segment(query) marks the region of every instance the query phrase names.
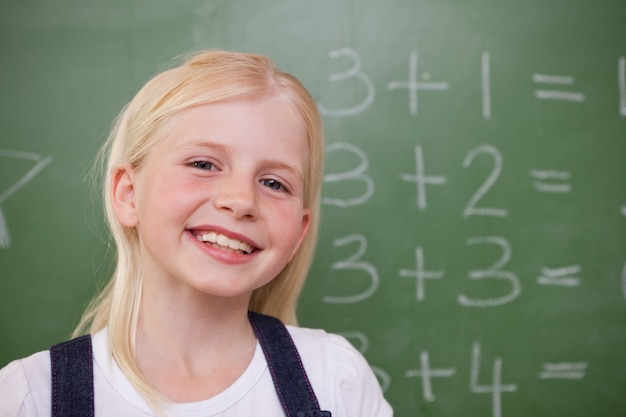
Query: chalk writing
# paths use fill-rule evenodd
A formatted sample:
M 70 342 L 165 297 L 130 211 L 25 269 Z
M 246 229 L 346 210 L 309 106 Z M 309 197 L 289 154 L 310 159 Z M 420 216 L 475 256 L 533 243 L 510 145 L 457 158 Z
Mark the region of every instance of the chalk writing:
M 423 249 L 420 247 L 416 247 L 415 252 L 415 264 L 416 266 L 414 270 L 405 269 L 401 269 L 398 274 L 402 277 L 416 278 L 416 298 L 419 302 L 425 299 L 424 281 L 427 279 L 440 279 L 444 276 L 444 271 L 426 271 L 424 268 L 424 260 Z
M 357 251 L 351 256 L 345 260 L 333 263 L 331 269 L 334 270 L 354 270 L 364 272 L 369 282 L 366 289 L 357 294 L 345 296 L 323 296 L 322 301 L 326 303 L 355 303 L 369 298 L 377 289 L 380 281 L 378 273 L 375 267 L 370 263 L 361 260 L 367 249 L 367 240 L 364 236 L 356 234 L 347 236 L 343 238 L 337 239 L 333 242 L 335 247 L 342 247 L 353 243 L 357 243 L 358 247 Z
M 430 367 L 429 354 L 425 351 L 420 352 L 420 368 L 408 370 L 404 373 L 407 378 L 420 377 L 422 386 L 422 396 L 425 402 L 433 402 L 436 398 L 433 393 L 432 384 L 432 378 L 449 378 L 455 375 L 456 371 L 454 368 L 431 369 Z
M 408 81 L 393 81 L 388 84 L 387 89 L 391 91 L 398 89 L 407 89 L 409 94 L 409 110 L 411 115 L 417 115 L 418 111 L 418 90 L 426 90 L 437 91 L 446 90 L 450 87 L 447 82 L 418 82 L 418 53 L 414 49 L 410 54 L 409 61 L 409 77 Z
M 530 176 L 536 180 L 534 183 L 534 188 L 540 192 L 551 193 L 569 193 L 572 188 L 570 182 L 564 182 L 570 179 L 571 175 L 569 171 L 539 170 L 534 169 L 530 171 Z M 545 180 L 561 181 L 563 182 L 545 182 Z
M 580 278 L 574 275 L 578 274 L 581 269 L 580 265 L 573 265 L 552 269 L 545 267 L 541 269 L 542 275 L 538 278 L 537 282 L 542 285 L 546 285 L 568 287 L 572 287 L 579 286 L 581 282 Z
M 469 274 L 469 278 L 475 280 L 491 279 L 508 281 L 511 286 L 511 291 L 507 294 L 496 298 L 484 299 L 472 298 L 463 294 L 458 297 L 458 302 L 462 305 L 468 307 L 493 307 L 505 304 L 511 302 L 519 296 L 521 292 L 521 287 L 518 277 L 513 273 L 509 271 L 505 271 L 501 269 L 510 261 L 511 255 L 511 249 L 510 245 L 505 239 L 495 236 L 483 236 L 479 237 L 473 237 L 467 240 L 467 245 L 488 244 L 499 246 L 502 250 L 502 256 L 491 266 L 482 270 L 472 270 Z
M 415 174 L 401 174 L 400 177 L 403 181 L 416 183 L 417 207 L 421 210 L 427 209 L 426 185 L 441 185 L 446 183 L 446 177 L 440 176 L 427 176 L 423 173 L 425 172 L 423 153 L 421 146 L 417 145 L 415 148 Z
M 477 394 L 491 394 L 492 412 L 492 417 L 501 417 L 503 413 L 502 394 L 517 392 L 517 384 L 506 384 L 502 382 L 503 359 L 499 357 L 494 358 L 490 381 L 485 384 L 481 384 L 481 366 L 482 358 L 481 345 L 480 341 L 474 341 L 471 348 L 470 371 L 469 392 Z M 404 372 L 405 378 L 420 378 L 423 402 L 430 403 L 437 400 L 433 387 L 433 378 L 454 378 L 457 374 L 457 369 L 453 367 L 441 368 L 432 368 L 428 351 L 420 351 L 420 367 L 416 369 L 409 369 Z M 537 377 L 541 380 L 580 380 L 585 378 L 588 362 L 545 362 L 541 366 L 542 370 Z
M 344 48 L 328 52 L 331 59 L 335 59 L 344 56 L 350 57 L 353 65 L 347 70 L 343 72 L 329 75 L 330 82 L 339 82 L 351 78 L 355 78 L 364 84 L 367 91 L 366 96 L 362 102 L 352 107 L 339 109 L 330 109 L 321 104 L 318 105 L 321 113 L 330 116 L 341 117 L 352 116 L 361 113 L 371 105 L 374 101 L 376 92 L 374 84 L 367 75 L 362 72 L 361 67 L 361 60 L 358 54 L 352 48 Z
M 387 372 L 383 369 L 379 367 L 371 365 L 370 367 L 376 376 L 379 383 L 383 392 L 387 391 L 391 384 L 391 378 L 388 372 Z
M 585 97 L 584 95 L 580 93 L 557 90 L 535 90 L 535 96 L 537 99 L 550 100 L 559 100 L 575 102 L 580 102 L 584 101 Z M 563 85 L 570 85 L 574 83 L 574 77 L 568 76 L 534 74 L 532 78 L 535 83 Z
M 344 117 L 358 115 L 373 105 L 376 97 L 376 87 L 372 80 L 362 69 L 362 61 L 359 55 L 354 49 L 348 47 L 329 51 L 329 58 L 334 59 L 347 56 L 351 62 L 351 66 L 347 70 L 329 75 L 329 81 L 334 83 L 356 79 L 365 89 L 365 98 L 354 106 L 343 108 L 332 109 L 319 102 L 318 105 L 322 114 L 333 117 Z M 445 91 L 451 87 L 447 81 L 429 81 L 430 73 L 423 73 L 421 82 L 419 78 L 418 61 L 418 53 L 415 49 L 409 53 L 409 63 L 408 80 L 387 82 L 387 91 L 404 90 L 408 91 L 409 113 L 415 117 L 419 111 L 419 91 Z M 584 94 L 580 92 L 553 88 L 553 87 L 570 86 L 575 83 L 575 77 L 567 75 L 554 75 L 535 73 L 531 78 L 534 83 L 538 84 L 542 87 L 534 90 L 534 97 L 539 100 L 557 100 L 569 102 L 583 102 L 586 98 Z M 482 109 L 482 116 L 484 120 L 490 120 L 492 116 L 491 83 L 491 56 L 489 52 L 482 51 L 480 58 Z M 626 115 L 626 57 L 618 57 L 618 74 L 619 114 L 622 118 Z
M 365 191 L 361 195 L 351 198 L 337 198 L 325 197 L 321 200 L 323 204 L 341 207 L 343 208 L 363 204 L 371 198 L 375 190 L 375 186 L 372 178 L 365 174 L 369 167 L 369 161 L 366 153 L 356 146 L 351 144 L 339 142 L 327 146 L 326 153 L 341 151 L 349 152 L 356 156 L 359 160 L 359 165 L 355 168 L 346 172 L 329 174 L 324 175 L 323 183 L 334 183 L 344 181 L 357 181 L 365 184 Z
M 481 154 L 489 155 L 493 160 L 493 168 L 490 174 L 468 202 L 463 212 L 463 216 L 467 217 L 475 215 L 482 216 L 505 217 L 508 215 L 508 211 L 504 209 L 485 207 L 476 207 L 476 205 L 488 192 L 494 185 L 501 173 L 502 169 L 502 156 L 496 148 L 490 145 L 482 145 L 470 151 L 463 162 L 463 168 L 469 168 L 473 162 L 474 158 Z
M 622 55 L 617 61 L 617 82 L 619 93 L 619 113 L 622 117 L 626 116 L 626 75 L 624 75 L 626 72 L 626 59 Z
M 0 248 L 5 249 L 11 246 L 11 239 L 6 219 L 2 210 L 1 206 L 6 200 L 29 182 L 43 169 L 52 162 L 52 156 L 43 156 L 38 154 L 13 150 L 4 149 L 0 149 L 0 157 L 15 158 L 33 162 L 36 164 L 7 189 L 0 194 Z
M 484 280 L 489 279 L 507 281 L 511 290 L 500 297 L 488 298 L 481 298 L 471 297 L 466 294 L 460 294 L 457 298 L 457 302 L 464 307 L 495 307 L 509 303 L 520 296 L 522 290 L 520 280 L 514 272 L 503 270 L 511 260 L 512 248 L 506 239 L 495 236 L 479 236 L 467 239 L 466 246 L 481 245 L 494 245 L 501 249 L 501 254 L 493 264 L 483 269 L 469 270 L 468 275 L 469 279 L 476 280 Z M 327 303 L 352 303 L 362 301 L 370 297 L 377 290 L 380 280 L 376 267 L 372 263 L 361 260 L 367 249 L 367 239 L 361 235 L 352 235 L 334 240 L 334 247 L 341 247 L 352 243 L 358 243 L 358 248 L 353 255 L 344 260 L 336 262 L 330 268 L 335 271 L 342 270 L 346 271 L 351 270 L 365 272 L 368 278 L 365 290 L 357 294 L 345 296 L 323 296 L 323 301 Z M 414 252 L 415 269 L 403 268 L 398 271 L 399 277 L 415 279 L 416 284 L 415 297 L 416 301 L 421 302 L 426 299 L 426 293 L 425 284 L 426 280 L 442 280 L 445 274 L 445 270 L 426 270 L 423 247 L 417 246 Z M 536 281 L 539 285 L 570 288 L 581 286 L 582 280 L 579 275 L 582 269 L 581 265 L 568 265 L 556 268 L 542 267 L 541 272 Z M 626 299 L 626 263 L 622 272 L 622 290 Z
M 490 75 L 490 54 L 487 52 L 483 52 L 481 55 L 481 76 L 482 110 L 483 119 L 487 120 L 491 119 L 491 98 Z
M 509 282 L 510 290 L 497 297 L 480 297 L 466 293 L 457 295 L 457 302 L 464 307 L 494 307 L 509 303 L 518 298 L 522 290 L 519 278 L 514 272 L 504 269 L 510 261 L 512 251 L 509 243 L 505 238 L 494 236 L 471 237 L 466 242 L 467 246 L 491 244 L 498 246 L 502 254 L 487 268 L 469 270 L 468 277 L 472 280 L 497 280 Z M 364 204 L 375 195 L 374 180 L 368 175 L 369 161 L 367 154 L 357 146 L 341 142 L 328 145 L 327 153 L 344 152 L 355 157 L 357 161 L 356 166 L 341 172 L 327 174 L 324 178 L 325 185 L 347 181 L 361 183 L 359 187 L 349 186 L 348 191 L 358 190 L 358 195 L 349 198 L 324 196 L 322 203 L 344 208 Z M 492 166 L 485 178 L 469 199 L 463 211 L 463 217 L 478 216 L 508 217 L 507 208 L 485 206 L 482 201 L 493 188 L 502 174 L 503 158 L 499 151 L 492 145 L 484 144 L 471 149 L 466 155 L 462 164 L 467 170 L 477 164 L 480 156 L 486 156 L 491 160 Z M 368 280 L 364 290 L 350 295 L 329 295 L 322 297 L 325 303 L 352 303 L 362 301 L 370 297 L 378 289 L 379 277 L 376 267 L 370 263 L 361 261 L 367 246 L 367 239 L 361 235 L 352 235 L 346 238 L 334 240 L 335 247 L 358 243 L 359 247 L 353 256 L 333 264 L 332 270 L 352 270 L 364 272 Z M 419 211 L 428 208 L 427 185 L 446 185 L 449 179 L 443 175 L 426 175 L 424 152 L 421 145 L 414 145 L 415 174 L 400 173 L 400 181 L 416 183 L 416 204 Z M 421 246 L 416 246 L 414 253 L 414 268 L 402 268 L 398 270 L 399 277 L 416 279 L 415 298 L 419 303 L 426 299 L 426 280 L 442 280 L 446 272 L 442 269 L 436 270 L 427 269 L 425 265 L 424 250 Z M 571 179 L 573 174 L 569 171 L 550 169 L 532 169 L 528 172 L 534 183 L 534 187 L 537 191 L 545 193 L 568 193 L 572 191 Z M 580 286 L 582 282 L 580 275 L 582 267 L 578 265 L 568 265 L 559 267 L 542 267 L 536 281 L 539 285 L 570 288 Z M 624 278 L 623 291 L 626 299 L 626 278 Z M 626 216 L 626 208 L 622 208 L 622 214 Z M 329 194 L 327 187 L 324 193 Z M 537 76 L 538 80 L 545 80 Z M 562 81 L 569 82 L 567 78 Z
M 471 362 L 470 385 L 470 391 L 479 394 L 492 394 L 492 417 L 502 417 L 502 393 L 511 393 L 517 391 L 517 386 L 513 384 L 502 385 L 502 359 L 498 357 L 494 360 L 491 381 L 491 385 L 479 385 L 481 354 L 481 347 L 479 342 L 474 342 L 472 347 Z
M 480 341 L 473 341 L 471 349 L 469 392 L 476 394 L 491 394 L 492 412 L 492 417 L 501 417 L 503 413 L 502 394 L 517 392 L 517 384 L 506 384 L 502 382 L 503 359 L 499 357 L 494 358 L 490 381 L 484 384 L 480 383 L 481 377 L 481 366 L 482 358 L 481 345 Z M 433 383 L 434 378 L 452 378 L 457 376 L 457 369 L 453 367 L 439 368 L 431 367 L 429 351 L 422 350 L 419 357 L 420 365 L 418 369 L 409 369 L 404 372 L 405 378 L 419 378 L 421 385 L 421 397 L 425 403 L 431 403 L 436 401 L 437 397 L 434 392 Z M 538 376 L 538 380 L 580 380 L 585 378 L 588 362 L 545 362 L 540 365 L 542 369 Z
M 586 362 L 568 363 L 544 363 L 542 372 L 540 374 L 539 379 L 562 379 L 577 380 L 584 379 L 587 366 Z

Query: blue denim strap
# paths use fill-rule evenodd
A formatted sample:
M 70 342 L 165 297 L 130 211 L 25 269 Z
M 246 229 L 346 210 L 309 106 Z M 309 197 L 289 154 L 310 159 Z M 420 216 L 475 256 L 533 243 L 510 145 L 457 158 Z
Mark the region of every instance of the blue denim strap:
M 87 335 L 50 347 L 52 380 L 52 417 L 94 417 L 95 412 L 94 401 L 93 376 L 93 362 L 91 338 Z
M 294 343 L 285 326 L 277 318 L 250 312 L 249 316 L 251 324 L 262 348 L 279 398 L 287 417 L 331 417 L 330 411 L 321 411 L 316 397 L 311 386 Z M 93 362 L 91 337 L 87 335 L 50 347 L 52 380 L 52 417 L 95 417 L 93 377 Z
M 292 339 L 283 323 L 274 317 L 264 315 L 250 311 L 249 316 L 250 322 L 262 348 L 279 398 L 287 417 L 331 417 L 331 413 L 327 411 L 321 411 L 318 402 L 302 364 L 301 359 Z

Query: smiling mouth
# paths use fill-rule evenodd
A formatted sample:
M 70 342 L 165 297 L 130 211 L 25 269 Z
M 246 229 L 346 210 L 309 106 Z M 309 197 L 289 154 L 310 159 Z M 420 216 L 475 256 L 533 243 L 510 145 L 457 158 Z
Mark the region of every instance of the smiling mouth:
M 238 240 L 229 238 L 225 235 L 214 232 L 196 234 L 196 239 L 199 241 L 225 251 L 233 252 L 243 254 L 250 254 L 254 251 L 253 247 L 246 243 Z

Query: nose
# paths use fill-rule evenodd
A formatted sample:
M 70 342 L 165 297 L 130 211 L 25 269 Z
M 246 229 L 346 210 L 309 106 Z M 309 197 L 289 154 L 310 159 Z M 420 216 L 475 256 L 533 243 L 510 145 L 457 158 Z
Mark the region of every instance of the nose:
M 257 217 L 257 205 L 256 188 L 257 184 L 254 181 L 247 178 L 240 178 L 233 175 L 229 175 L 220 181 L 220 185 L 215 197 L 215 205 L 218 210 L 229 212 L 233 217 L 240 219 L 253 219 Z

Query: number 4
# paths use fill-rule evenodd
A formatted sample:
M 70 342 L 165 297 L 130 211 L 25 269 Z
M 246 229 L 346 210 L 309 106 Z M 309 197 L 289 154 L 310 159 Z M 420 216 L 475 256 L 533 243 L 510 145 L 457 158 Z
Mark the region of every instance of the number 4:
M 501 380 L 502 374 L 502 358 L 497 358 L 494 360 L 491 385 L 479 385 L 481 347 L 479 342 L 474 342 L 472 348 L 470 384 L 470 392 L 480 394 L 492 394 L 493 417 L 501 417 L 502 413 L 502 402 L 501 393 L 506 392 L 516 392 L 517 386 L 513 384 L 503 385 Z

